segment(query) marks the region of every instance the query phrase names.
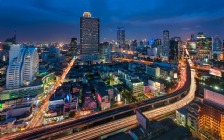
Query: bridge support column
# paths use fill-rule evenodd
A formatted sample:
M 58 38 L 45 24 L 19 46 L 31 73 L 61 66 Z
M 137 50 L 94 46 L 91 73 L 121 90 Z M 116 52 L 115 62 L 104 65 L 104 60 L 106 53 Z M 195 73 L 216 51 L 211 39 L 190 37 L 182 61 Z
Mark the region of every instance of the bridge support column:
M 152 108 L 154 108 L 154 104 L 152 104 Z
M 167 100 L 167 104 L 170 104 L 170 102 L 171 101 Z
M 115 120 L 115 116 L 112 116 L 112 119 Z
M 179 101 L 181 99 L 181 95 L 179 95 L 178 98 Z

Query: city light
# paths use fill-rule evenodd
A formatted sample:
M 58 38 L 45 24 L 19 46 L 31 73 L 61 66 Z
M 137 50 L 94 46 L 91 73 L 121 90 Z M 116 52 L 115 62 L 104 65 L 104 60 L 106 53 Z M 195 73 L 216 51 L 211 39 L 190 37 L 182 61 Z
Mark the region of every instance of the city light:
M 215 86 L 214 88 L 217 90 L 219 90 L 219 87 Z
M 46 139 L 55 138 L 63 140 L 78 139 L 86 140 L 93 139 L 103 139 L 109 136 L 113 139 L 114 132 L 119 131 L 122 135 L 136 139 L 159 139 L 165 135 L 168 140 L 173 130 L 184 129 L 182 139 L 224 139 L 224 123 L 223 119 L 224 95 L 223 79 L 224 67 L 222 62 L 224 58 L 224 37 L 221 33 L 222 21 L 219 17 L 223 7 L 224 1 L 215 2 L 205 3 L 192 0 L 179 2 L 178 5 L 165 1 L 153 5 L 153 12 L 149 12 L 152 4 L 146 0 L 134 2 L 99 2 L 94 3 L 78 1 L 70 2 L 52 2 L 53 8 L 42 2 L 42 10 L 37 10 L 39 5 L 23 1 L 12 3 L 0 0 L 3 7 L 4 12 L 0 12 L 1 21 L 0 50 L 0 139 Z M 48 13 L 57 13 L 61 11 L 60 18 L 55 19 L 55 15 Z M 175 128 L 167 130 L 172 123 L 179 124 Z M 26 21 L 26 26 L 20 26 L 21 21 Z M 178 15 L 183 12 L 187 13 L 182 18 Z M 196 7 L 201 7 L 204 11 L 198 11 Z M 191 13 L 196 13 L 192 21 Z M 14 17 L 7 21 L 4 17 Z M 177 22 L 172 22 L 172 17 L 174 17 Z M 73 13 L 67 10 L 73 8 Z M 169 13 L 165 7 L 169 7 Z M 154 121 L 159 125 L 153 125 Z M 213 16 L 217 18 L 206 18 Z M 83 11 L 83 9 L 92 11 Z

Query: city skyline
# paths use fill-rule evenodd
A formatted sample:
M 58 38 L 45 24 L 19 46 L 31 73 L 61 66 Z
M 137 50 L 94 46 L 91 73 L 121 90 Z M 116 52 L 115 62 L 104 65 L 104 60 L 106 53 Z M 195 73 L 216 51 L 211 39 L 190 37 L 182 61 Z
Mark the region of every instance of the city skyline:
M 17 34 L 18 42 L 28 41 L 48 42 L 52 41 L 69 43 L 70 38 L 75 37 L 79 38 L 79 18 L 84 11 L 90 11 L 94 17 L 100 18 L 101 22 L 101 42 L 105 41 L 116 40 L 116 30 L 118 26 L 123 26 L 126 30 L 126 39 L 134 39 L 141 40 L 145 38 L 148 40 L 151 38 L 162 38 L 162 31 L 166 29 L 170 31 L 170 37 L 179 36 L 186 40 L 192 33 L 197 34 L 197 32 L 203 32 L 208 36 L 214 37 L 213 36 L 218 35 L 222 40 L 224 38 L 222 25 L 224 24 L 224 15 L 222 14 L 224 11 L 224 2 L 219 0 L 214 0 L 212 3 L 207 0 L 203 2 L 191 0 L 187 2 L 176 3 L 174 0 L 167 2 L 163 0 L 157 1 L 152 1 L 142 0 L 141 2 L 132 0 L 127 4 L 125 1 L 111 0 L 105 1 L 101 0 L 85 1 L 73 1 L 69 0 L 65 2 L 57 0 L 52 1 L 34 0 L 30 1 L 26 0 L 18 0 L 14 1 L 10 0 L 1 0 L 0 9 L 1 9 L 0 16 L 2 20 L 0 24 L 0 41 L 3 41 L 7 38 L 13 35 L 14 30 L 17 30 Z

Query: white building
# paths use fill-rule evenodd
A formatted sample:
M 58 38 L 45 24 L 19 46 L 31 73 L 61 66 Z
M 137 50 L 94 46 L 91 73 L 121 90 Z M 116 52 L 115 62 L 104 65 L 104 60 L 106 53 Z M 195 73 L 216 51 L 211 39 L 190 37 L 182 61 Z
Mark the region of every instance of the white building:
M 6 87 L 9 89 L 18 88 L 21 86 L 26 85 L 27 85 L 34 80 L 39 69 L 39 58 L 38 53 L 36 48 L 22 48 L 19 53 L 17 57 L 13 59 L 12 60 L 9 64 L 7 71 Z
M 36 77 L 36 75 L 39 69 L 39 58 L 38 53 L 36 48 L 28 48 L 25 53 L 24 55 L 22 68 L 21 73 L 21 79 L 22 85 L 29 85 L 31 81 L 32 82 Z
M 157 47 L 151 47 L 147 49 L 147 53 L 150 58 L 156 58 L 157 56 Z
M 24 47 L 20 44 L 14 44 L 10 46 L 9 57 L 9 63 L 16 57 L 18 56 L 21 49 L 22 48 Z

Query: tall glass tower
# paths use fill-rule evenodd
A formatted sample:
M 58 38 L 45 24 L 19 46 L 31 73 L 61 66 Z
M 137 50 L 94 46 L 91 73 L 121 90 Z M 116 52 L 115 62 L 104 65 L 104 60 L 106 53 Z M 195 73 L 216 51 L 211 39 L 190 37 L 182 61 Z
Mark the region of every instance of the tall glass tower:
M 117 30 L 117 41 L 120 46 L 123 46 L 125 43 L 125 28 L 123 27 L 118 27 Z
M 168 56 L 169 50 L 169 31 L 168 30 L 164 30 L 163 33 L 163 52 L 162 52 L 164 56 Z
M 91 62 L 95 60 L 99 59 L 99 50 L 100 26 L 100 22 L 99 18 L 94 18 L 92 17 L 90 12 L 84 12 L 83 17 L 80 18 L 80 44 L 81 48 L 80 53 L 80 59 L 85 62 Z

